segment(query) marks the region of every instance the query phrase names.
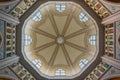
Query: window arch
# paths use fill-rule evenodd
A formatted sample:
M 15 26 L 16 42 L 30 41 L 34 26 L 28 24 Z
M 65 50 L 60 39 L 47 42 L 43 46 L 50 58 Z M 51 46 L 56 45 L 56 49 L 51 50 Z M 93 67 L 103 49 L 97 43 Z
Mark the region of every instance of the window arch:
M 90 45 L 95 46 L 96 44 L 96 35 L 92 35 L 89 37 L 89 41 Z
M 88 64 L 88 60 L 86 59 L 81 59 L 79 63 L 79 66 L 81 69 Z
M 88 18 L 86 14 L 82 12 L 79 14 L 80 21 L 83 22 L 87 22 L 88 20 Z
M 57 3 L 55 6 L 56 10 L 60 12 L 63 12 L 66 8 L 66 4 L 64 3 Z
M 39 69 L 40 69 L 42 65 L 40 60 L 39 59 L 35 59 L 32 61 L 35 66 Z
M 64 70 L 62 69 L 58 69 L 55 71 L 55 75 L 58 76 L 65 76 L 66 74 Z
M 25 35 L 25 46 L 30 45 L 32 41 L 32 39 L 30 35 L 26 34 Z
M 42 19 L 42 15 L 41 12 L 37 12 L 36 14 L 32 19 L 36 22 L 40 21 Z

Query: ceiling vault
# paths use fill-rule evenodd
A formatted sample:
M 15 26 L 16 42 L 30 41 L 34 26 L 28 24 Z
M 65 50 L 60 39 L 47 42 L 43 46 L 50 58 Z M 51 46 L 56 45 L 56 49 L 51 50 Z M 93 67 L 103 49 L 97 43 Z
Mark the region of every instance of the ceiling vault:
M 73 17 L 74 11 L 75 13 L 76 8 L 77 7 L 73 6 L 71 11 L 67 18 L 67 20 L 66 20 L 64 28 L 62 32 L 62 35 L 66 35 L 64 34 L 66 33 L 71 21 Z
M 66 41 L 66 43 L 65 41 L 66 45 L 70 46 L 80 51 L 88 53 L 89 51 L 90 50 L 86 50 L 88 49 L 81 46 L 79 46 L 73 43 Z
M 56 32 L 57 35 L 61 35 L 60 34 L 57 27 L 55 20 L 53 16 L 53 15 L 48 7 L 50 6 L 47 6 L 46 9 L 47 12 L 50 20 L 55 32 Z
M 46 74 L 50 71 L 49 70 L 54 63 L 55 60 L 60 46 L 58 45 L 57 45 L 50 59 L 48 63 L 48 65 L 47 69 Z
M 38 47 L 31 51 L 30 52 L 34 53 L 35 52 L 36 53 L 42 50 L 54 45 L 55 43 L 55 41 L 53 41 L 48 43 L 47 43 L 39 47 Z
M 34 27 L 31 27 L 29 28 L 36 32 L 47 37 L 54 39 L 57 38 L 55 36 L 42 30 Z
M 88 31 L 89 31 L 95 27 L 86 27 L 88 28 L 84 28 L 77 31 L 73 33 L 72 33 L 65 37 L 66 40 L 74 37 L 84 33 Z
M 65 57 L 67 62 L 71 69 L 73 75 L 75 72 L 72 62 L 66 49 L 63 43 L 61 46 Z
M 84 73 L 86 76 L 91 69 L 86 71 L 86 69 L 90 67 L 89 66 L 85 66 L 85 68 L 81 69 L 80 70 L 79 61 L 83 58 L 87 59 L 88 61 L 92 61 L 98 51 L 102 51 L 103 47 L 101 50 L 99 47 L 99 45 L 95 46 L 91 45 L 90 43 L 89 36 L 94 35 L 92 34 L 99 35 L 99 32 L 97 32 L 98 28 L 96 27 L 98 27 L 94 19 L 98 19 L 95 16 L 90 16 L 96 13 L 91 14 L 92 10 L 89 12 L 90 7 L 89 9 L 88 5 L 83 4 L 84 2 L 85 1 L 71 2 L 67 1 L 65 2 L 61 1 L 59 2 L 55 1 L 51 2 L 46 1 L 44 2 L 48 2 L 43 5 L 40 2 L 39 4 L 35 3 L 36 4 L 32 6 L 40 6 L 38 9 L 38 7 L 30 9 L 27 14 L 25 12 L 25 17 L 22 16 L 20 19 L 22 23 L 17 28 L 17 32 L 19 32 L 18 37 L 17 35 L 17 40 L 21 40 L 20 39 L 19 35 L 25 35 L 25 37 L 22 37 L 23 42 L 17 45 L 17 50 L 19 55 L 21 55 L 20 53 L 21 51 L 19 50 L 19 46 L 23 46 L 22 47 L 21 49 L 23 54 L 29 59 L 30 63 L 35 59 L 39 59 L 41 63 L 41 67 L 39 69 L 39 73 L 37 68 L 34 69 L 36 70 L 33 75 L 39 80 L 41 77 L 46 78 L 41 80 L 53 79 L 59 79 L 63 78 L 64 79 L 68 79 L 72 80 L 73 79 L 77 80 L 81 79 L 81 80 L 85 77 Z M 56 70 L 63 69 L 65 72 L 65 76 L 60 75 L 62 76 L 57 76 Z M 88 18 L 86 19 L 89 19 L 83 22 L 80 17 L 80 13 L 82 13 L 85 15 L 82 19 Z M 32 67 L 28 70 L 32 73 L 32 68 L 36 65 L 30 64 L 26 65 Z M 102 41 L 98 42 L 98 36 L 97 35 L 95 43 L 104 43 Z M 105 31 L 99 26 L 101 32 Z M 20 45 L 23 44 L 27 44 L 27 42 L 32 44 L 24 45 Z M 85 12 L 84 7 L 88 8 Z M 22 55 L 22 59 L 24 59 L 24 55 Z M 88 65 L 93 66 L 89 62 Z M 100 38 L 103 37 L 100 33 Z M 31 14 L 32 15 L 28 16 L 30 12 Z M 100 44 L 100 47 L 104 45 Z M 77 78 L 75 77 L 79 77 L 79 79 L 75 79 Z M 39 14 L 39 10 L 40 12 L 42 14 Z M 99 19 L 97 23 L 100 22 Z M 39 22 L 38 18 L 39 19 L 41 20 Z M 80 54 L 81 55 L 83 56 L 81 58 Z M 23 26 L 22 30 L 21 26 Z M 19 61 L 23 63 L 25 62 Z M 79 5 L 75 4 L 78 3 Z M 25 19 L 26 17 L 26 20 L 22 20 Z M 40 55 L 39 56 L 39 57 L 36 56 Z M 33 11 L 36 10 L 35 12 Z M 21 32 L 18 31 L 20 30 Z M 42 73 L 43 75 L 40 74 Z

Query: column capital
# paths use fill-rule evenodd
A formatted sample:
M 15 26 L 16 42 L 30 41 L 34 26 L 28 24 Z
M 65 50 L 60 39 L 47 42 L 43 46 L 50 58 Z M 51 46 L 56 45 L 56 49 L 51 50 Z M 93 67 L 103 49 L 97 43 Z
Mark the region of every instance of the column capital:
M 111 65 L 116 68 L 120 69 L 120 61 L 116 59 L 109 57 L 105 55 L 101 57 L 103 62 L 105 62 Z
M 20 23 L 18 19 L 19 18 L 16 18 L 12 16 L 11 15 L 6 13 L 2 11 L 0 11 L 0 19 L 1 19 L 10 23 L 14 23 L 12 24 L 16 25 Z
M 104 24 L 104 25 L 112 23 L 120 20 L 120 11 L 117 12 L 107 17 L 102 20 L 102 24 Z
M 15 63 L 19 61 L 19 57 L 15 55 L 14 56 L 0 60 L 0 69 L 1 69 L 8 66 L 13 64 L 14 63 Z

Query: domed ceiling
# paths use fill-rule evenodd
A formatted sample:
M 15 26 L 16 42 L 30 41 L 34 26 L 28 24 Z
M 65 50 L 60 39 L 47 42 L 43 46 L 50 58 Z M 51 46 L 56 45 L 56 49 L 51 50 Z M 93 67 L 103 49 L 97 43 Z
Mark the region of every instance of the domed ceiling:
M 25 22 L 23 29 L 22 38 L 23 36 L 22 43 L 23 48 L 22 46 L 23 53 L 28 60 L 30 64 L 34 67 L 37 72 L 46 77 L 62 77 L 75 76 L 76 74 L 80 74 L 83 70 L 84 71 L 87 66 L 89 66 L 97 54 L 98 50 L 98 40 L 97 42 L 98 37 L 97 30 L 97 26 L 93 19 L 86 12 L 82 7 L 75 3 L 71 2 L 47 2 L 39 7 Z M 81 67 L 81 64 L 83 64 L 83 67 Z

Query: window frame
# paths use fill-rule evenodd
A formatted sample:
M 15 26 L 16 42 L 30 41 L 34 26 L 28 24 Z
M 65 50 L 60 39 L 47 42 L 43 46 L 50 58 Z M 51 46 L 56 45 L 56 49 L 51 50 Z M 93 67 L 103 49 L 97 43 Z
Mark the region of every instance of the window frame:
M 89 19 L 87 15 L 83 12 L 80 12 L 79 14 L 79 18 L 81 22 L 87 22 Z
M 88 64 L 89 61 L 86 59 L 81 59 L 79 63 L 79 66 L 81 69 Z
M 39 69 L 40 69 L 42 65 L 40 60 L 39 59 L 35 59 L 31 62 Z
M 57 69 L 55 72 L 55 76 L 65 76 L 66 74 L 65 70 L 64 70 L 60 68 L 61 69 Z
M 90 35 L 89 40 L 90 45 L 95 46 L 96 46 L 96 37 L 98 37 L 94 34 L 92 35 Z
M 64 12 L 66 8 L 66 4 L 64 3 L 56 3 L 55 5 L 55 9 L 59 12 Z
M 38 22 L 42 20 L 42 15 L 40 11 L 39 12 L 38 11 L 32 19 L 33 21 Z
M 30 35 L 29 34 L 25 34 L 24 40 L 25 46 L 27 46 L 31 44 L 32 43 L 32 39 Z

